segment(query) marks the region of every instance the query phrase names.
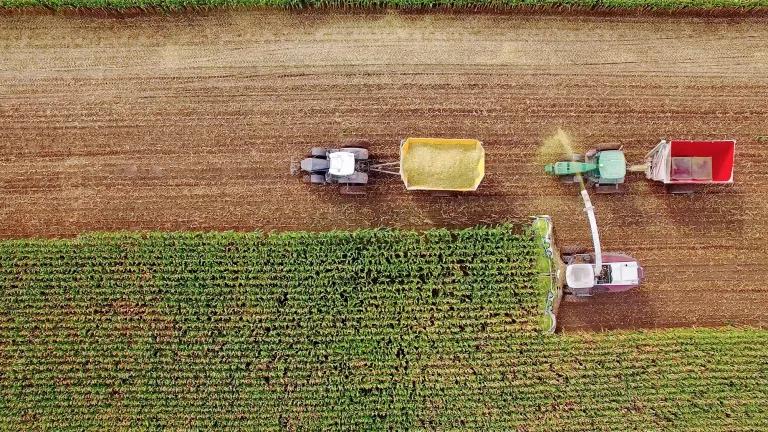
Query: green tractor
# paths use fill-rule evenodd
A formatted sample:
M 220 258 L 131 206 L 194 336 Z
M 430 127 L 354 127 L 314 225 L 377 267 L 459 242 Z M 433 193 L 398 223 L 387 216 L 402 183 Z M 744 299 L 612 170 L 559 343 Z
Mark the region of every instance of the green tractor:
M 545 172 L 552 175 L 558 176 L 563 183 L 576 183 L 583 181 L 590 185 L 594 185 L 596 193 L 606 194 L 623 192 L 623 185 L 627 169 L 625 156 L 619 145 L 609 145 L 589 150 L 585 155 L 573 154 L 569 160 L 546 165 Z

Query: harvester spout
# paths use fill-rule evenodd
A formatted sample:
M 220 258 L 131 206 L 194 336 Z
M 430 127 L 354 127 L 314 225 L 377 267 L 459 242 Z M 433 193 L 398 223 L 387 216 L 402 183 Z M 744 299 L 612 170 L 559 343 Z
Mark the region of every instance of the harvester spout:
M 595 258 L 594 267 L 596 277 L 602 273 L 602 254 L 601 247 L 597 225 L 593 207 L 587 191 L 586 189 L 582 189 L 581 193 L 584 203 L 586 213 L 589 221 L 594 250 Z

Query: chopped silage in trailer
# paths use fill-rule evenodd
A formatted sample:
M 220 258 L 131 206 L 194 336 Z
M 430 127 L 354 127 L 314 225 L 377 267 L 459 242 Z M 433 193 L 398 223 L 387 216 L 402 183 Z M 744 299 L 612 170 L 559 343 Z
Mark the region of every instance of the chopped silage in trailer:
M 473 191 L 477 189 L 484 176 L 484 162 L 485 152 L 480 141 L 472 139 L 407 138 L 401 145 L 401 176 L 407 190 Z

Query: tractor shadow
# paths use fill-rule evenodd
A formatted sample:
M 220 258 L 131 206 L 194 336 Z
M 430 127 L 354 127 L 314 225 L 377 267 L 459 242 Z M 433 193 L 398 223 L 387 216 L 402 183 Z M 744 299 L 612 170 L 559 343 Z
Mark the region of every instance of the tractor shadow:
M 523 174 L 505 177 L 499 173 L 505 171 L 503 167 L 495 169 L 491 160 L 487 166 L 486 175 L 476 191 L 454 192 L 407 191 L 403 193 L 411 206 L 418 207 L 433 225 L 448 228 L 463 228 L 479 225 L 497 225 L 502 223 L 517 222 L 528 223 L 532 215 L 541 214 L 540 208 L 542 203 L 548 200 L 549 188 L 529 190 Z M 543 213 L 550 214 L 556 210 L 548 209 Z M 572 189 L 574 196 L 578 196 L 578 190 Z

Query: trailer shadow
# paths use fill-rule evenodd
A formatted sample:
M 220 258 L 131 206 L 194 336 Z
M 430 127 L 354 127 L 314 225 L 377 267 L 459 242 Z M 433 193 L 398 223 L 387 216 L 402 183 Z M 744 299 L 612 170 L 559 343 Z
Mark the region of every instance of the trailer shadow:
M 515 221 L 528 221 L 532 214 L 532 200 L 526 200 L 524 205 L 510 205 L 509 189 L 494 176 L 486 176 L 478 190 L 469 192 L 417 191 L 406 191 L 402 200 L 407 202 L 413 208 L 418 208 L 421 213 L 431 225 L 446 228 L 462 228 L 478 225 L 493 225 Z
M 705 186 L 690 195 L 674 195 L 665 192 L 663 185 L 653 185 L 652 193 L 660 194 L 661 206 L 665 212 L 666 219 L 670 225 L 700 229 L 704 232 L 742 232 L 744 227 L 746 206 L 743 194 L 735 193 L 735 188 L 731 186 Z

